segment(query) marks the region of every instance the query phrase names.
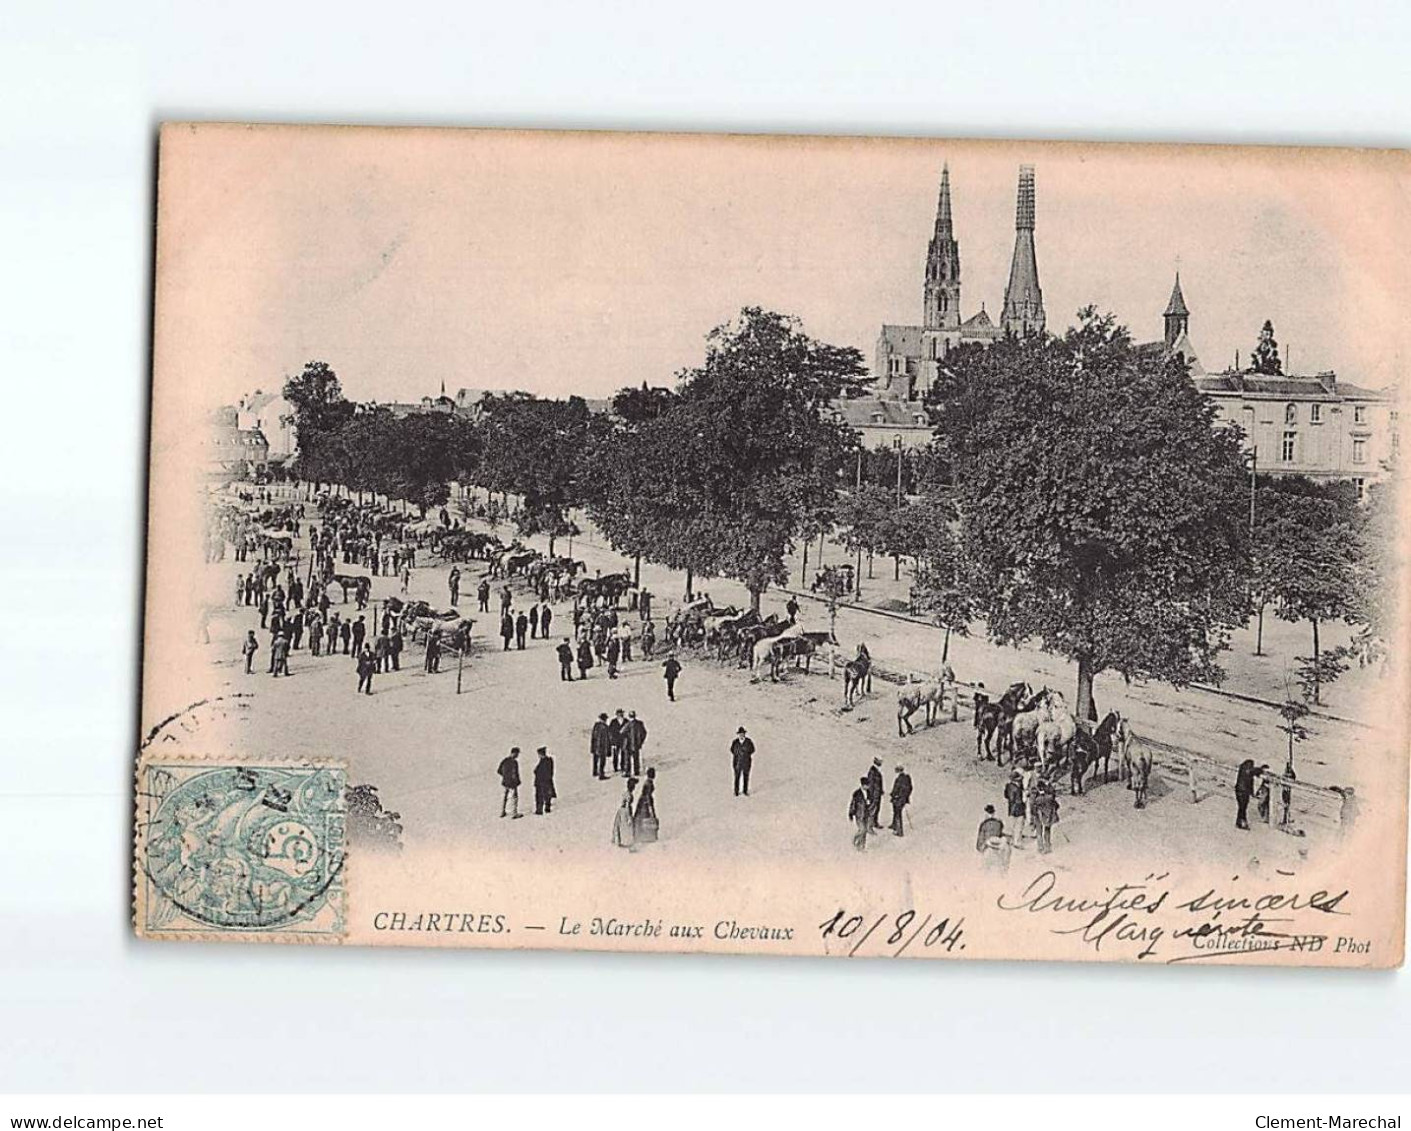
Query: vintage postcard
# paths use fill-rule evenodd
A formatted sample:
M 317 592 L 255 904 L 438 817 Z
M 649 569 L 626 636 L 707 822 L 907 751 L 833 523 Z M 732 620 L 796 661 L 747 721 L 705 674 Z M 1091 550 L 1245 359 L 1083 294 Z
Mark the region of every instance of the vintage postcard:
M 1402 407 L 1411 348 L 1411 159 L 1396 151 L 173 124 L 160 132 L 143 694 L 133 802 L 135 929 L 148 939 L 841 956 L 1386 967 L 1403 961 L 1408 758 Z

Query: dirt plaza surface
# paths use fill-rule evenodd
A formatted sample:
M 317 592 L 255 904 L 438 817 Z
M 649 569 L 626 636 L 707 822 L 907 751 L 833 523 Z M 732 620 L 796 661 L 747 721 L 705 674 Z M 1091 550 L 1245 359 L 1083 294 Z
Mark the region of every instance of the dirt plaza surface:
M 974 732 L 965 709 L 902 739 L 896 731 L 896 686 L 879 679 L 855 709 L 843 708 L 841 685 L 816 658 L 811 673 L 788 669 L 778 684 L 702 653 L 685 651 L 676 702 L 667 701 L 660 656 L 624 663 L 615 681 L 598 665 L 585 681 L 561 682 L 554 650 L 563 633 L 503 652 L 497 635 L 498 591 L 489 616 L 473 611 L 482 563 L 462 564 L 460 612 L 477 620 L 458 695 L 455 656 L 444 656 L 439 674 L 423 671 L 423 646 L 408 643 L 400 671 L 376 675 L 371 696 L 356 694 L 356 665 L 349 655 L 313 657 L 306 646 L 290 653 L 290 678 L 271 679 L 257 609 L 233 605 L 234 578 L 247 567 L 229 558 L 203 567 L 216 695 L 229 696 L 239 747 L 262 757 L 344 759 L 350 784 L 375 784 L 385 806 L 401 815 L 405 843 L 480 850 L 625 856 L 609 839 L 624 779 L 595 780 L 590 773 L 589 734 L 599 712 L 635 711 L 648 728 L 642 768 L 656 767 L 661 839 L 632 857 L 760 860 L 790 854 L 824 859 L 856 857 L 846 808 L 859 778 L 878 757 L 889 788 L 896 766 L 905 766 L 916 784 L 904 838 L 884 831 L 868 840 L 868 858 L 974 859 L 976 828 L 988 803 L 1004 814 L 1002 790 L 1009 771 L 975 759 Z M 1296 835 L 1254 821 L 1251 831 L 1234 829 L 1234 799 L 1222 788 L 1192 804 L 1185 781 L 1156 771 L 1148 809 L 1134 810 L 1132 793 L 1114 779 L 1074 798 L 1060 785 L 1061 815 L 1049 864 L 1057 870 L 1114 855 L 1175 865 L 1218 861 L 1245 872 L 1293 868 L 1336 836 L 1331 828 L 1309 821 Z M 1234 766 L 1246 756 L 1280 769 L 1285 738 L 1270 707 L 1220 695 L 1153 684 L 1129 687 L 1109 672 L 1096 683 L 1100 710 L 1121 709 L 1140 733 L 1183 744 Z M 844 655 L 865 641 L 879 665 L 918 672 L 938 669 L 941 634 L 926 626 L 843 605 L 837 612 L 836 633 Z M 1068 690 L 1073 677 L 1063 660 L 1028 649 L 997 648 L 980 637 L 951 639 L 950 660 L 960 678 L 1000 689 L 1017 678 Z M 1314 718 L 1311 738 L 1298 749 L 1300 779 L 1322 785 L 1357 785 L 1358 756 L 1371 756 L 1370 733 L 1353 723 Z M 448 565 L 422 552 L 407 595 L 446 608 Z M 497 766 L 512 745 L 521 749 L 520 821 L 501 819 Z M 555 757 L 557 799 L 550 815 L 534 816 L 532 767 L 541 744 Z M 730 744 L 741 725 L 757 745 L 748 798 L 733 795 Z M 644 562 L 641 577 L 661 618 L 681 596 L 682 578 Z M 623 560 L 588 534 L 573 543 L 589 574 L 623 569 Z M 742 588 L 720 578 L 696 583 L 718 604 L 748 605 Z M 365 615 L 371 626 L 384 598 L 402 595 L 399 579 L 378 577 Z M 800 618 L 808 629 L 828 629 L 827 605 L 803 598 Z M 245 675 L 239 645 L 250 627 L 262 641 L 253 674 Z M 555 604 L 555 629 L 571 628 L 571 606 Z M 767 593 L 764 611 L 782 611 L 786 594 Z M 345 616 L 352 611 L 333 586 L 330 599 Z M 1015 860 L 1035 857 L 1030 839 L 1015 851 Z M 531 599 L 515 581 L 515 609 Z M 1340 713 L 1357 705 L 1340 687 Z M 1375 676 L 1348 673 L 1375 688 Z

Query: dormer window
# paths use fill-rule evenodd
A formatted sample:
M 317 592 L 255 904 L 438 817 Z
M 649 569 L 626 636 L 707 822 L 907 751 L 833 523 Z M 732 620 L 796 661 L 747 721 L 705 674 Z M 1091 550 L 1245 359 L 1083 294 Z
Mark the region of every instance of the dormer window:
M 924 426 L 929 422 L 925 413 L 918 413 L 914 415 L 914 423 L 919 426 Z
M 879 411 L 874 411 L 871 415 L 871 423 L 880 425 L 880 424 L 884 423 L 884 414 Z
M 1297 408 L 1296 404 L 1288 403 L 1285 409 L 1285 425 L 1297 425 Z

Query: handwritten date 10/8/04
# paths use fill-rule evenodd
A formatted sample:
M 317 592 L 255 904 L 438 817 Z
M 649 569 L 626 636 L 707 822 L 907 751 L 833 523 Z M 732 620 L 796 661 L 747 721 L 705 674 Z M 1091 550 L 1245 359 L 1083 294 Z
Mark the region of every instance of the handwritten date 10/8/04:
M 921 949 L 955 953 L 964 950 L 964 918 L 936 917 L 932 912 L 920 916 L 916 910 L 908 910 L 895 915 L 885 914 L 870 918 L 839 909 L 836 914 L 819 924 L 822 940 L 837 939 L 850 945 L 848 956 L 856 955 L 868 946 L 868 953 L 879 953 L 898 958 L 915 943 Z

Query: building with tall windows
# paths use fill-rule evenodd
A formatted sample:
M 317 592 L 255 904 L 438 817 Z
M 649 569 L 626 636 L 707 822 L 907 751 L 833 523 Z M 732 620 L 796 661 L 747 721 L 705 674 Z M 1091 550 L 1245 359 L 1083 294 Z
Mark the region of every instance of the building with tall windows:
M 1269 374 L 1231 369 L 1216 374 L 1204 371 L 1189 338 L 1190 317 L 1178 276 L 1165 313 L 1163 341 L 1150 346 L 1183 355 L 1197 388 L 1215 404 L 1217 422 L 1239 426 L 1245 436 L 1245 446 L 1260 474 L 1305 476 L 1315 480 L 1351 480 L 1361 495 L 1367 484 L 1388 476 L 1398 455 L 1400 440 L 1397 391 L 1372 389 L 1344 381 L 1331 371 L 1311 375 Z

